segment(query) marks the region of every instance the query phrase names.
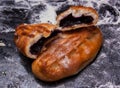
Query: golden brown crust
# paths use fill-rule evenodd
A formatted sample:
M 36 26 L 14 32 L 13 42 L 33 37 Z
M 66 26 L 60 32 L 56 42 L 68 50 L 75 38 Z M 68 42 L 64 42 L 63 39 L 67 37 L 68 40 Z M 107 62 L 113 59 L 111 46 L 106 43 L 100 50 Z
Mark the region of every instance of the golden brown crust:
M 78 29 L 72 31 L 60 33 L 50 42 L 47 45 L 46 43 L 47 49 L 44 51 L 43 51 L 33 63 L 32 66 L 32 70 L 36 77 L 37 77 L 42 80 L 47 81 L 54 81 L 59 80 L 66 77 L 76 74 L 78 72 L 91 62 L 95 57 L 101 46 L 102 42 L 102 35 L 100 30 L 99 29 L 99 28 L 92 26 L 94 27 L 90 27 Z
M 91 8 L 91 7 L 77 6 L 71 6 L 70 8 L 59 15 L 57 17 L 57 26 L 60 27 L 60 30 L 64 31 L 78 28 L 82 27 L 86 27 L 95 25 L 98 21 L 98 14 L 95 9 Z M 65 17 L 69 15 L 70 14 L 72 14 L 72 16 L 77 17 L 84 15 L 85 16 L 89 16 L 93 17 L 93 22 L 89 24 L 85 23 L 80 24 L 76 24 L 72 26 L 64 27 L 61 28 L 60 26 L 60 21 L 65 18 Z
M 53 31 L 55 28 L 55 26 L 51 24 L 43 23 L 41 24 L 23 24 L 18 26 L 15 31 L 15 36 L 14 40 L 16 45 L 21 52 L 26 56 L 30 58 L 36 59 L 37 55 L 35 55 L 31 54 L 30 49 L 30 47 L 40 39 L 40 38 L 45 37 L 45 38 L 49 36 L 50 36 L 52 30 Z
M 15 31 L 15 36 L 14 40 L 16 45 L 20 51 L 21 52 L 26 56 L 33 59 L 37 59 L 33 62 L 32 66 L 32 70 L 35 76 L 44 81 L 54 81 L 59 80 L 66 77 L 74 75 L 77 73 L 87 65 L 94 59 L 100 48 L 103 40 L 101 32 L 98 27 L 92 26 L 95 25 L 97 23 L 98 19 L 98 15 L 96 11 L 93 8 L 80 6 L 71 6 L 69 9 L 60 14 L 57 18 L 57 26 L 50 24 L 45 23 L 37 24 L 23 24 L 17 27 Z M 92 23 L 91 21 L 87 23 L 81 22 L 82 23 L 73 24 L 68 26 L 68 25 L 64 27 L 60 26 L 60 24 L 61 20 L 68 16 L 68 15 L 72 14 L 73 19 L 76 18 L 80 18 L 81 16 L 92 17 Z M 43 37 L 48 40 L 43 44 L 43 45 L 40 51 L 42 51 L 38 54 L 32 54 L 30 51 L 30 47 Z M 52 32 L 52 31 L 56 30 L 56 29 L 61 31 L 56 35 L 51 37 L 50 36 Z

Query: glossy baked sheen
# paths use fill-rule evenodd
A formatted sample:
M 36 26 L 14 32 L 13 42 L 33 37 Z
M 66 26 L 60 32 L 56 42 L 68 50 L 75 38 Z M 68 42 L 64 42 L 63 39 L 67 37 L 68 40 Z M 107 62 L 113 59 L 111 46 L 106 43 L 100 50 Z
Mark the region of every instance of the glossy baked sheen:
M 51 24 L 46 23 L 42 23 L 40 24 L 23 24 L 18 26 L 15 31 L 15 35 L 14 40 L 16 45 L 20 51 L 22 53 L 26 56 L 33 59 L 37 59 L 36 58 L 42 47 L 43 39 L 44 38 L 46 38 L 50 36 L 52 31 L 54 30 L 56 26 Z M 38 46 L 39 44 L 39 48 Z M 37 51 L 36 49 L 37 47 Z M 45 42 L 45 39 L 44 40 Z M 40 40 L 42 41 L 39 41 Z
M 46 49 L 42 48 L 44 49 L 43 51 L 33 63 L 32 66 L 32 70 L 35 76 L 42 80 L 47 81 L 54 81 L 59 80 L 66 77 L 77 74 L 77 73 L 87 65 L 94 59 L 100 48 L 102 43 L 102 36 L 101 32 L 98 27 L 93 26 L 92 27 L 82 28 L 81 28 L 74 30 L 66 32 L 60 33 L 58 33 L 56 37 L 47 43 L 44 47 L 48 47 Z

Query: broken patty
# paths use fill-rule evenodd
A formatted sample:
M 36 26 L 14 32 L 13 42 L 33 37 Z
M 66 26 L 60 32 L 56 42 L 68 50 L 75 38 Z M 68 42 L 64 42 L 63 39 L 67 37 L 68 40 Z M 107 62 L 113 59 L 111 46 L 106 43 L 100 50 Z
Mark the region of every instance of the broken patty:
M 45 42 L 46 41 L 50 38 L 48 38 L 51 34 L 53 30 L 54 32 L 54 30 L 56 26 L 51 24 L 43 23 L 41 24 L 24 24 L 20 25 L 16 28 L 15 35 L 15 39 L 14 37 L 15 43 L 16 45 L 21 52 L 26 56 L 33 59 L 37 59 L 36 58 L 42 47 L 42 46 Z
M 96 24 L 98 20 L 98 13 L 93 8 L 80 6 L 72 6 L 67 10 L 58 15 L 57 20 L 57 25 L 59 28 L 59 30 L 64 31 L 78 28 L 83 27 L 91 26 Z

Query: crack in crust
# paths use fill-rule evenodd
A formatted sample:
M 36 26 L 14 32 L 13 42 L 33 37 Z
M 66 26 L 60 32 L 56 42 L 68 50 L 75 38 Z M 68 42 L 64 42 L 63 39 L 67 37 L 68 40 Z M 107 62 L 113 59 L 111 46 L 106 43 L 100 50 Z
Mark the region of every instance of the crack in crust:
M 99 29 L 100 28 L 94 27 L 91 27 L 87 28 L 83 28 L 70 31 L 61 33 L 58 33 L 57 38 L 53 39 L 52 41 L 47 44 L 47 49 L 45 50 L 40 54 L 39 54 L 37 59 L 33 62 L 32 66 L 32 70 L 35 75 L 36 76 L 41 79 L 45 81 L 54 81 L 59 80 L 66 77 L 73 75 L 77 73 L 92 61 L 95 57 L 101 46 L 102 42 L 102 35 Z
M 96 11 L 93 8 L 80 6 L 72 6 L 67 10 L 62 13 L 56 18 L 57 20 L 57 24 L 55 25 L 50 24 L 46 23 L 36 24 L 23 24 L 19 26 L 16 28 L 14 40 L 16 45 L 20 51 L 21 52 L 26 56 L 33 59 L 37 59 L 32 63 L 32 72 L 33 72 L 35 76 L 44 81 L 55 81 L 76 74 L 93 60 L 100 49 L 103 39 L 102 34 L 99 28 L 95 27 L 96 24 L 98 20 L 98 15 Z

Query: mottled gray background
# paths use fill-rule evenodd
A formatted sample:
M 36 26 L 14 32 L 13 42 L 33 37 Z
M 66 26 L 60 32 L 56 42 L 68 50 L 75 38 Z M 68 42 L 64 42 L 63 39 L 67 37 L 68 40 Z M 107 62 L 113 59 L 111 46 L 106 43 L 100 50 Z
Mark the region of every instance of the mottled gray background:
M 4 45 L 0 47 L 0 88 L 120 88 L 120 0 L 0 0 L 0 43 L 4 43 Z M 16 26 L 22 23 L 39 23 L 44 21 L 54 23 L 54 19 L 56 15 L 63 11 L 68 7 L 71 5 L 79 5 L 90 6 L 94 8 L 98 11 L 100 19 L 97 25 L 100 27 L 103 34 L 104 40 L 103 45 L 99 53 L 94 61 L 77 75 L 65 79 L 52 83 L 47 83 L 37 79 L 34 77 L 31 71 L 31 66 L 32 60 L 30 60 L 21 54 L 17 49 L 13 41 L 14 34 L 14 30 Z

